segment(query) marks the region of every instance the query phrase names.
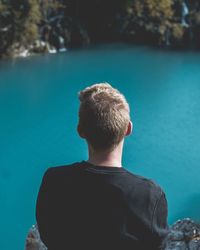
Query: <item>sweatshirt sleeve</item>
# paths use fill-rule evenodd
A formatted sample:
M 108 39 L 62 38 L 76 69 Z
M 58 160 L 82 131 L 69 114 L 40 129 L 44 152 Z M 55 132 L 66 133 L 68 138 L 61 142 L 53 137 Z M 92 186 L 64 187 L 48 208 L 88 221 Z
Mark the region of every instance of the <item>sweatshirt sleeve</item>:
M 133 243 L 137 241 L 141 246 L 140 248 L 138 247 L 137 249 L 146 249 L 159 250 L 162 244 L 162 242 L 168 232 L 167 215 L 168 214 L 167 201 L 164 193 L 160 187 L 151 181 L 147 180 L 143 181 L 139 180 L 141 181 L 135 185 L 137 188 L 131 190 L 128 197 L 129 209 L 128 217 L 126 227 L 126 232 Z
M 167 218 L 168 216 L 168 207 L 166 197 L 164 192 L 162 191 L 161 190 L 161 194 L 156 203 L 154 207 L 152 218 L 151 226 L 152 232 L 155 238 L 155 243 L 156 241 L 157 245 L 156 249 L 160 249 L 160 247 L 164 238 L 165 238 L 167 234 L 169 229 L 168 226 Z
M 53 185 L 51 175 L 51 169 L 48 169 L 44 175 L 39 191 L 36 204 L 36 219 L 41 239 L 46 246 L 48 247 L 49 243 L 51 239 L 54 234 L 53 229 L 54 231 L 54 227 L 52 227 L 53 220 L 52 222 L 53 217 L 51 216 L 52 212 L 51 212 L 54 206 L 53 189 Z

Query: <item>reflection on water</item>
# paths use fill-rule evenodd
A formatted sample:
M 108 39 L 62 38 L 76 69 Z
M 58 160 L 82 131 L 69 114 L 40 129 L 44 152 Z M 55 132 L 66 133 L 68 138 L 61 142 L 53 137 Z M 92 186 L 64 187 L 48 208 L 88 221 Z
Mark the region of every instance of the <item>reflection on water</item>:
M 189 52 L 171 52 L 120 44 L 109 45 L 95 47 L 85 50 L 78 50 L 52 56 L 37 57 L 9 62 L 0 63 L 0 157 L 1 161 L 0 170 L 0 201 L 3 226 L 0 230 L 0 249 L 23 249 L 24 241 L 27 231 L 35 221 L 34 215 L 35 201 L 42 176 L 47 167 L 68 163 L 88 158 L 85 143 L 79 139 L 76 132 L 78 101 L 77 92 L 92 82 L 109 81 L 126 95 L 132 110 L 131 114 L 134 125 L 134 134 L 126 140 L 123 165 L 133 172 L 153 179 L 161 185 L 166 192 L 169 204 L 169 222 L 171 223 L 180 218 L 189 216 L 200 220 L 200 177 L 199 173 L 200 151 L 200 73 L 199 69 L 200 61 L 200 54 Z

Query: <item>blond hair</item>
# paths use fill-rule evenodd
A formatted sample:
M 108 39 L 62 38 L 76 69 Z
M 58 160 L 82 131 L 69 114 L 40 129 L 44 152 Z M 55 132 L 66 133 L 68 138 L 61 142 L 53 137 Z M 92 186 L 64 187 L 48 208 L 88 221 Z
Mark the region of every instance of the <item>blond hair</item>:
M 129 106 L 125 98 L 117 89 L 113 88 L 110 84 L 106 83 L 99 83 L 86 88 L 79 92 L 80 107 L 79 112 L 79 129 L 84 135 L 89 144 L 96 150 L 105 150 L 112 149 L 119 144 L 126 134 L 128 126 L 130 119 L 130 111 Z

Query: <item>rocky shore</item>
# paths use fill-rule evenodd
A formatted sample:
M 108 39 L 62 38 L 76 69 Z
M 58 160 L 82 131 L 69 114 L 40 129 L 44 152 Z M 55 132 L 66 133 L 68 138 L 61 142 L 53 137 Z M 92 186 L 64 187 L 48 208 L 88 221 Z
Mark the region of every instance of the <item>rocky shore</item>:
M 161 250 L 199 250 L 200 248 L 200 224 L 199 224 L 188 218 L 187 219 L 179 220 L 170 227 L 170 229 L 169 233 L 163 243 Z M 38 231 L 37 226 L 33 225 L 31 228 L 26 239 L 25 250 L 48 250 L 42 242 Z
M 170 231 L 163 243 L 162 250 L 196 250 L 200 249 L 200 224 L 197 223 L 188 218 L 187 219 L 179 220 L 171 226 Z
M 200 49 L 200 0 L 120 0 L 116 1 L 112 0 L 78 0 L 74 1 L 58 0 L 20 0 L 18 4 L 13 0 L 0 1 L 0 57 L 10 56 L 11 57 L 16 57 L 20 56 L 25 57 L 37 53 L 55 53 L 59 51 L 63 52 L 70 48 L 87 46 L 92 43 L 120 41 L 126 41 L 170 48 L 185 48 Z

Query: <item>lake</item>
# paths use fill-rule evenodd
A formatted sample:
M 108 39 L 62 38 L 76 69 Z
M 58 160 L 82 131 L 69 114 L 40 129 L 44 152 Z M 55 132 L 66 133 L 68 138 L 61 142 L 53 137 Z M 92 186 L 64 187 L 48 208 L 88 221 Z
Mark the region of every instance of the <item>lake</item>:
M 169 224 L 180 218 L 189 217 L 200 221 L 200 77 L 200 54 L 195 52 L 171 51 L 155 49 L 142 46 L 136 46 L 121 44 L 111 44 L 109 45 L 100 45 L 85 49 L 76 50 L 54 55 L 36 56 L 31 58 L 0 62 L 0 205 L 1 223 L 0 236 L 0 250 L 23 250 L 27 232 L 35 220 L 35 205 L 37 194 L 43 173 L 48 167 L 67 164 L 76 161 L 87 160 L 87 150 L 85 142 L 79 138 L 76 132 L 77 118 L 79 102 L 77 96 L 78 91 L 93 83 L 107 81 L 124 93 L 130 103 L 132 120 L 134 125 L 134 132 L 126 141 L 124 151 L 123 166 L 134 173 L 145 176 L 154 180 L 162 186 L 166 193 L 169 206 Z

